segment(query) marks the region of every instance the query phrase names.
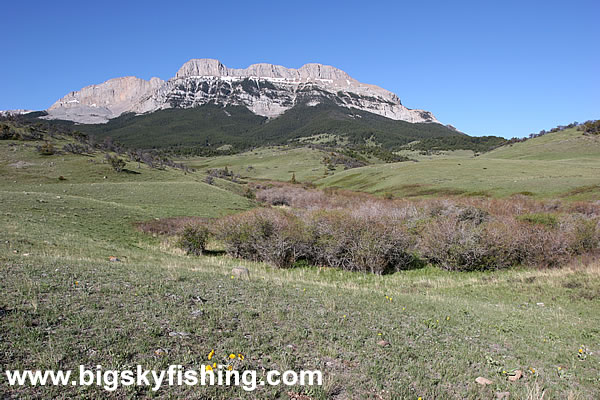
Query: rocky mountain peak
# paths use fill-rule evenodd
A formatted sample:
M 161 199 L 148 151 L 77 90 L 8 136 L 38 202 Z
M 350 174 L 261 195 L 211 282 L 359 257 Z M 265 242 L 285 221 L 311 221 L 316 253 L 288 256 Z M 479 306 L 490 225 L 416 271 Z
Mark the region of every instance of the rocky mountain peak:
M 190 108 L 209 103 L 225 105 L 245 106 L 257 115 L 274 118 L 298 104 L 317 105 L 326 100 L 343 107 L 360 109 L 392 119 L 413 122 L 438 122 L 431 113 L 421 110 L 411 110 L 403 106 L 398 97 L 393 93 L 377 86 L 360 83 L 345 72 L 332 66 L 315 63 L 306 64 L 297 69 L 265 63 L 254 64 L 244 69 L 228 68 L 216 59 L 191 59 L 178 70 L 175 76 L 167 81 L 155 78 L 148 81 L 134 77 L 115 78 L 97 85 L 92 85 L 71 93 L 60 99 L 47 110 L 49 119 L 62 119 L 85 123 L 103 123 L 126 112 L 146 113 L 168 108 Z

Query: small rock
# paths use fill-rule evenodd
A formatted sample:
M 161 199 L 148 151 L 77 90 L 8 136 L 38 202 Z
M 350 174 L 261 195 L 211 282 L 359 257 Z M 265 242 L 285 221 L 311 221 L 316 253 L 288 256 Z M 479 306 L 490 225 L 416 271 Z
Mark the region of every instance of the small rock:
M 490 380 L 484 377 L 480 377 L 476 378 L 475 382 L 479 384 L 484 386 L 489 385 L 491 385 L 493 382 Z
M 510 396 L 510 392 L 496 392 L 496 399 L 500 400 L 504 399 L 508 399 Z
M 195 317 L 200 316 L 201 316 L 205 313 L 204 312 L 203 310 L 195 310 L 191 312 L 191 315 Z
M 189 333 L 185 332 L 169 332 L 169 336 L 172 337 L 185 337 L 189 336 Z
M 386 347 L 390 345 L 390 343 L 384 340 L 381 340 L 377 342 L 378 345 L 382 347 Z
M 543 302 L 540 302 L 536 303 L 537 306 L 544 307 L 545 304 Z
M 193 301 L 197 303 L 204 303 L 208 301 L 208 300 L 203 298 L 200 296 L 196 296 L 192 298 L 192 302 Z
M 512 382 L 514 382 L 518 380 L 522 377 L 522 371 L 520 370 L 516 370 L 514 374 L 508 377 L 508 380 Z
M 231 272 L 232 276 L 243 279 L 248 279 L 248 281 L 250 277 L 249 275 L 249 271 L 247 268 L 240 266 L 233 268 Z

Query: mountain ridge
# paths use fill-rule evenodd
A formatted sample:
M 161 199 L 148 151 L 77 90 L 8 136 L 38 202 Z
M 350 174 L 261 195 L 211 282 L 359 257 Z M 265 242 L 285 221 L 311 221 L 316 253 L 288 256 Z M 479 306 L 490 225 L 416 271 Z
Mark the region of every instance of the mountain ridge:
M 99 84 L 87 86 L 78 91 L 72 91 L 57 101 L 47 110 L 48 115 L 43 118 L 67 120 L 79 123 L 104 123 L 125 113 L 143 114 L 170 108 L 190 108 L 210 103 L 225 105 L 242 105 L 257 115 L 274 118 L 279 116 L 301 102 L 313 105 L 319 104 L 319 97 L 324 97 L 343 107 L 360 109 L 392 119 L 414 123 L 427 122 L 439 123 L 430 111 L 406 109 L 396 94 L 374 85 L 362 83 L 350 77 L 346 72 L 331 66 L 314 63 L 306 64 L 297 69 L 264 63 L 254 64 L 244 69 L 228 68 L 216 59 L 192 59 L 182 65 L 173 78 L 166 81 L 156 78 L 146 80 L 131 76 L 111 79 Z

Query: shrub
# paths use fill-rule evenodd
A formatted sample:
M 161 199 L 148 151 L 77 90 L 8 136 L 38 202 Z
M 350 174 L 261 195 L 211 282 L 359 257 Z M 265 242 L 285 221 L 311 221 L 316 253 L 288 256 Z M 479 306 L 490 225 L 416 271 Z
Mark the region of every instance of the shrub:
M 73 143 L 68 143 L 63 146 L 63 151 L 70 153 L 77 154 L 85 154 L 89 152 L 89 147 L 81 144 Z
M 122 159 L 116 156 L 111 156 L 110 154 L 106 154 L 106 159 L 109 163 L 115 172 L 122 172 L 126 166 L 126 162 Z
M 220 219 L 214 225 L 215 236 L 224 243 L 227 253 L 232 256 L 271 263 L 280 268 L 292 266 L 300 258 L 307 257 L 310 246 L 310 239 L 299 218 L 289 213 L 275 209 L 259 209 Z
M 483 262 L 481 249 L 478 245 L 479 239 L 479 230 L 476 225 L 470 222 L 461 222 L 455 217 L 442 217 L 432 219 L 423 230 L 419 246 L 422 253 L 428 260 L 444 269 L 451 270 L 467 270 L 480 269 Z
M 478 225 L 471 221 L 462 221 L 453 215 L 430 220 L 421 235 L 419 247 L 424 257 L 433 263 L 447 270 L 460 270 L 464 271 L 506 268 L 519 264 L 541 267 L 556 267 L 565 264 L 584 242 L 590 248 L 597 244 L 589 241 L 593 234 L 588 231 L 581 231 L 573 225 L 572 231 L 555 226 L 547 226 L 549 224 L 524 222 L 509 216 L 499 217 Z M 575 232 L 579 232 L 582 238 L 576 239 Z
M 256 199 L 256 195 L 255 192 L 249 187 L 247 185 L 244 191 L 244 197 L 248 198 L 249 199 L 254 200 Z
M 199 256 L 204 252 L 206 248 L 206 244 L 209 236 L 209 231 L 207 227 L 202 225 L 196 226 L 188 226 L 184 228 L 178 241 L 177 240 L 177 245 L 187 253 L 185 254 Z
M 458 221 L 471 221 L 477 225 L 481 224 L 489 219 L 490 215 L 488 211 L 472 206 L 468 206 L 458 211 Z
M 517 238 L 517 242 L 522 255 L 521 263 L 526 265 L 533 266 L 540 268 L 549 268 L 561 266 L 568 262 L 572 254 L 570 250 L 570 241 L 564 231 L 552 228 L 542 224 L 522 224 L 520 230 L 511 233 Z
M 496 221 L 486 224 L 476 222 L 478 221 L 462 220 L 456 215 L 431 219 L 422 232 L 419 245 L 421 252 L 428 260 L 446 270 L 456 270 L 467 271 L 506 268 L 519 263 L 521 256 L 520 249 L 510 231 L 516 228 L 513 224 L 508 224 L 504 221 Z
M 42 145 L 37 147 L 38 152 L 42 155 L 53 155 L 57 152 L 56 151 L 53 144 L 49 142 L 46 142 L 46 143 Z
M 378 274 L 382 274 L 403 269 L 407 269 L 414 265 L 415 258 L 412 251 L 412 240 L 406 229 L 401 225 L 393 223 L 387 223 L 382 219 L 376 217 L 362 216 L 353 216 L 343 211 L 315 212 L 309 220 L 311 234 L 315 239 L 313 258 L 319 264 L 352 271 L 370 272 Z
M 574 254 L 582 254 L 595 251 L 600 247 L 600 218 L 591 218 L 578 215 L 571 215 L 563 218 L 560 222 L 560 228 L 564 233 L 567 238 L 570 251 Z

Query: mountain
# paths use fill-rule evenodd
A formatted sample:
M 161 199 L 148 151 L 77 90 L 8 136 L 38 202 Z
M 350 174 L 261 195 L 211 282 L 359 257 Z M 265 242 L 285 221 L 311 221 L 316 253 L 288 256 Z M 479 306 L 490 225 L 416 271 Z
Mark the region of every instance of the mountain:
M 390 119 L 370 112 L 342 107 L 327 98 L 318 97 L 319 105 L 298 104 L 277 117 L 272 119 L 257 115 L 244 106 L 236 105 L 223 106 L 211 103 L 187 109 L 179 108 L 172 108 L 140 115 L 126 113 L 103 124 L 79 125 L 75 128 L 100 138 L 109 136 L 128 146 L 144 148 L 153 147 L 158 148 L 200 146 L 207 150 L 229 145 L 238 150 L 259 146 L 285 144 L 303 138 L 324 134 L 335 136 L 352 145 L 361 145 L 374 142 L 387 149 L 393 149 L 412 142 L 430 138 L 462 137 L 467 140 L 476 139 L 437 123 L 412 123 Z
M 255 64 L 243 69 L 228 68 L 218 61 L 211 59 L 192 59 L 184 64 L 171 79 L 164 81 L 158 78 L 146 80 L 135 77 L 117 78 L 67 94 L 45 111 L 25 114 L 28 119 L 42 118 L 53 124 L 67 125 L 102 139 L 109 136 L 130 147 L 143 148 L 166 148 L 185 154 L 221 154 L 224 148 L 234 152 L 260 146 L 312 141 L 302 139 L 325 135 L 333 143 L 343 143 L 355 147 L 378 145 L 388 152 L 398 150 L 409 144 L 421 150 L 438 149 L 468 149 L 476 151 L 486 151 L 503 143 L 504 138 L 490 137 L 474 138 L 440 123 L 429 111 L 409 109 L 403 106 L 397 95 L 379 87 L 359 82 L 340 69 L 320 64 L 307 64 L 297 69 L 268 64 Z
M 232 69 L 213 59 L 192 59 L 184 64 L 172 79 L 165 81 L 155 77 L 148 81 L 134 77 L 117 78 L 70 93 L 53 104 L 47 111 L 46 119 L 57 119 L 89 124 L 104 123 L 125 113 L 144 114 L 172 108 L 192 108 L 208 104 L 215 104 L 223 106 L 244 106 L 260 117 L 275 118 L 297 105 L 316 106 L 326 100 L 339 106 L 366 111 L 391 119 L 414 123 L 425 122 L 438 122 L 429 111 L 406 109 L 395 94 L 379 87 L 359 82 L 340 69 L 320 64 L 307 64 L 297 69 L 269 64 L 254 64 L 245 69 Z

